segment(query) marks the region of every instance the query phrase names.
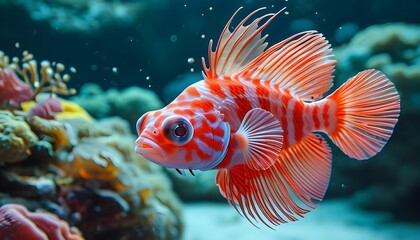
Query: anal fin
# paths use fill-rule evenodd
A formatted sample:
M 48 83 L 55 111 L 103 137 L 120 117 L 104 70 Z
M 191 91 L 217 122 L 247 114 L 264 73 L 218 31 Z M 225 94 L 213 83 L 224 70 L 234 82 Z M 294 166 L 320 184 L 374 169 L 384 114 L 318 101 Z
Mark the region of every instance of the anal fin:
M 220 169 L 216 177 L 216 181 L 222 194 L 237 211 L 254 225 L 259 221 L 270 227 L 291 221 L 295 221 L 306 213 L 317 206 L 317 203 L 322 200 L 328 186 L 330 176 L 331 162 L 331 151 L 326 141 L 321 135 L 311 134 L 295 145 L 282 150 L 276 162 L 269 168 L 265 170 L 256 170 L 251 168 L 245 164 L 238 164 L 229 169 Z

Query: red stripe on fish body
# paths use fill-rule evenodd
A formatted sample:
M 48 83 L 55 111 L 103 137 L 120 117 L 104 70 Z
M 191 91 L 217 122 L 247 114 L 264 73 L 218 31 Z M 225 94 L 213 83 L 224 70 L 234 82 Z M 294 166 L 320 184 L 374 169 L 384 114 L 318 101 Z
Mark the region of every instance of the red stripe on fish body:
M 314 125 L 312 115 L 312 105 L 295 98 L 287 91 L 284 92 L 265 82 L 257 81 L 223 80 L 219 80 L 209 81 L 206 80 L 195 84 L 190 87 L 195 87 L 201 95 L 197 98 L 191 100 L 191 106 L 195 106 L 197 111 L 204 112 L 204 109 L 210 110 L 210 109 L 202 107 L 201 103 L 206 103 L 213 106 L 224 116 L 223 120 L 228 122 L 231 126 L 231 134 L 236 132 L 246 113 L 253 108 L 261 108 L 270 112 L 278 119 L 284 131 L 284 149 L 304 138 L 307 134 L 314 130 Z M 225 161 L 218 166 L 218 168 L 224 167 L 230 161 L 229 157 L 235 157 L 234 153 L 237 149 L 234 143 L 231 140 L 228 149 L 231 153 L 226 154 Z M 218 94 L 213 95 L 215 89 L 217 88 Z M 184 97 L 181 99 L 188 99 L 188 97 Z M 187 90 L 183 95 L 188 93 Z M 178 103 L 173 106 L 178 106 Z
M 329 127 L 335 113 L 333 113 L 329 103 L 325 100 L 309 103 L 303 101 L 296 98 L 287 90 L 278 89 L 265 81 L 255 80 L 251 81 L 230 79 L 201 81 L 189 87 L 176 99 L 165 108 L 168 109 L 174 108 L 178 113 L 180 106 L 191 109 L 182 110 L 192 115 L 191 111 L 202 114 L 208 114 L 205 116 L 213 121 L 218 118 L 209 112 L 216 110 L 225 117 L 222 119 L 230 124 L 232 134 L 236 132 L 246 113 L 253 108 L 261 108 L 270 112 L 278 119 L 284 131 L 284 139 L 283 148 L 286 149 L 303 139 L 309 133 L 315 131 L 325 131 L 325 127 Z M 238 150 L 234 143 L 231 140 L 227 149 L 233 153 L 227 153 L 223 162 L 219 164 L 217 168 L 225 167 L 232 160 L 228 157 L 235 157 L 234 152 Z M 201 139 L 202 142 L 218 151 L 222 148 L 220 141 L 214 146 L 205 139 Z M 205 161 L 211 159 L 202 154 L 194 154 L 199 156 Z M 201 127 L 199 131 L 210 131 L 209 125 L 206 127 Z M 193 151 L 197 151 L 198 146 L 194 145 Z

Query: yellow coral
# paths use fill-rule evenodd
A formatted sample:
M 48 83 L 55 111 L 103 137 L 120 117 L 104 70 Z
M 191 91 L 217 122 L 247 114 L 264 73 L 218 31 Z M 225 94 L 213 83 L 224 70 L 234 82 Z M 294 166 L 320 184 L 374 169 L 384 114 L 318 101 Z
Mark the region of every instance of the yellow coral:
M 71 101 L 66 100 L 62 99 L 59 99 L 63 107 L 63 112 L 57 114 L 55 118 L 58 120 L 64 119 L 75 118 L 82 118 L 88 121 L 93 121 L 93 119 L 86 110 L 85 110 L 79 105 Z
M 33 107 L 37 105 L 37 103 L 36 102 L 31 100 L 32 101 L 25 101 L 20 104 L 22 110 L 26 112 L 30 112 L 28 111 Z
M 9 111 L 0 111 L 0 162 L 17 162 L 23 160 L 31 154 L 30 147 L 34 146 L 38 138 L 31 130 L 29 126 L 24 121 L 17 118 Z
M 77 118 L 81 118 L 90 122 L 94 120 L 89 114 L 86 110 L 85 110 L 79 105 L 78 104 L 71 101 L 59 98 L 58 99 L 62 105 L 63 109 L 63 111 L 59 113 L 57 113 L 54 117 L 55 120 L 59 120 Z M 29 112 L 31 108 L 36 106 L 38 103 L 35 101 L 25 101 L 20 104 L 23 111 L 28 112 Z

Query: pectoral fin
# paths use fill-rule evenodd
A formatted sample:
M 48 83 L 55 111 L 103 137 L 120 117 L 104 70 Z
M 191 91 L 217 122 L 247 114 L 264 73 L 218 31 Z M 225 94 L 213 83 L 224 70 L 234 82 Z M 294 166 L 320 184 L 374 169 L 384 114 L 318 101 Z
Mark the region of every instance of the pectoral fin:
M 277 118 L 270 112 L 260 108 L 254 108 L 246 114 L 237 132 L 235 133 L 234 138 L 243 156 L 243 162 L 248 165 L 251 169 L 260 170 L 265 170 L 272 166 L 276 161 L 282 149 L 283 143 L 283 131 Z

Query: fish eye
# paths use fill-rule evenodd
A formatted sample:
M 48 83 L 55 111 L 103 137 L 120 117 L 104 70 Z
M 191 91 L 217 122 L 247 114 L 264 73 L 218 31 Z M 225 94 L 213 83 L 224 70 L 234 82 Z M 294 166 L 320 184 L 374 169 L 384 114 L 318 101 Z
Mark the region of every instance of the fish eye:
M 191 139 L 193 135 L 193 129 L 192 124 L 186 119 L 187 118 L 174 116 L 175 117 L 170 117 L 165 120 L 163 124 L 163 127 L 165 135 L 170 141 L 179 146 L 183 145 L 189 142 Z
M 180 137 L 185 137 L 185 136 L 188 132 L 188 131 L 187 127 L 183 124 L 180 124 L 175 127 L 174 132 L 175 136 Z

